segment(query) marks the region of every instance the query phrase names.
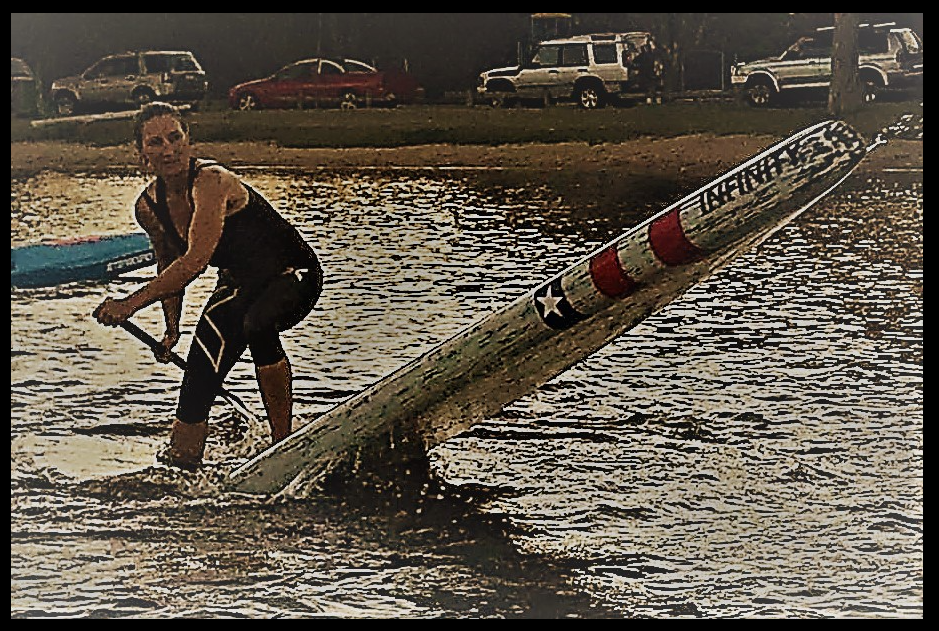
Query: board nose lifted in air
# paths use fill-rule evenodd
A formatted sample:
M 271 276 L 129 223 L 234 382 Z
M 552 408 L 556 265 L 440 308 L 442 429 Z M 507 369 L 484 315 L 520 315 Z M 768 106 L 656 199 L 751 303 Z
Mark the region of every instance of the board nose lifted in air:
M 271 494 L 299 481 L 317 481 L 356 451 L 383 462 L 407 460 L 496 413 L 507 404 L 523 396 L 624 333 L 738 255 L 754 247 L 839 185 L 869 152 L 863 137 L 840 120 L 815 124 L 778 143 L 702 187 L 535 287 L 531 292 L 461 332 L 295 432 L 289 437 L 232 472 L 229 480 L 234 491 Z

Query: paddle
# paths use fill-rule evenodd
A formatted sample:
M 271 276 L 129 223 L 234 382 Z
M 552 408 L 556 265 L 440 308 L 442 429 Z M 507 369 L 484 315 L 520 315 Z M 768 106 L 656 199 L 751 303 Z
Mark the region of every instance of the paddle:
M 158 350 L 162 351 L 162 345 L 154 338 L 135 324 L 126 320 L 119 325 L 128 332 L 153 350 Z M 234 409 L 241 416 L 248 421 L 254 422 L 258 420 L 255 416 L 245 405 L 240 398 L 224 389 L 221 385 L 218 392 Z M 170 361 L 182 370 L 186 370 L 186 364 L 184 360 L 174 352 L 170 351 L 169 354 Z

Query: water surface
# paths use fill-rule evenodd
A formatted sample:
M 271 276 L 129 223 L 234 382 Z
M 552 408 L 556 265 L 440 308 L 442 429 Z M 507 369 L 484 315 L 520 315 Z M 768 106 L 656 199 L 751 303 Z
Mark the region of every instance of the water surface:
M 366 489 L 272 501 L 218 491 L 225 472 L 266 446 L 266 428 L 246 425 L 221 404 L 214 411 L 205 469 L 192 476 L 156 464 L 151 455 L 164 443 L 180 377 L 174 367 L 159 365 L 126 333 L 98 326 L 88 315 L 107 294 L 128 294 L 151 269 L 110 284 L 11 291 L 11 612 L 13 616 L 407 617 L 844 616 L 922 617 L 923 609 L 922 175 L 886 174 L 866 181 L 859 176 L 773 237 L 625 335 L 499 415 L 433 450 L 430 465 L 440 489 L 417 479 L 412 495 Z M 469 171 L 283 171 L 252 168 L 242 174 L 295 224 L 320 254 L 327 279 L 316 311 L 283 338 L 294 365 L 296 410 L 309 420 L 512 300 L 641 219 L 644 211 L 628 209 L 616 217 L 586 217 L 542 189 L 482 189 Z M 49 173 L 11 183 L 11 241 L 133 231 L 132 203 L 144 181 L 136 175 L 68 176 Z M 179 353 L 187 351 L 199 309 L 214 286 L 211 274 L 195 282 L 187 295 Z M 226 384 L 264 417 L 247 354 Z M 150 307 L 134 319 L 157 336 L 163 323 L 159 307 Z

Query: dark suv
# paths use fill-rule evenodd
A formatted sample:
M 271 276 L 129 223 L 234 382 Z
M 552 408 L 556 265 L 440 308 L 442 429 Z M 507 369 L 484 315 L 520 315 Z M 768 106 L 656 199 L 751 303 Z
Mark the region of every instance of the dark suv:
M 107 56 L 94 64 L 78 76 L 68 77 L 53 82 L 51 89 L 51 98 L 59 115 L 71 115 L 80 108 L 108 106 L 137 106 L 155 100 L 161 100 L 177 103 L 192 103 L 204 98 L 207 88 L 205 73 L 192 53 L 185 51 L 139 51 Z
M 815 36 L 801 38 L 778 57 L 736 64 L 731 68 L 732 84 L 740 90 L 751 105 L 759 107 L 771 104 L 781 93 L 804 94 L 813 89 L 828 89 L 831 79 L 832 27 L 817 29 Z M 923 75 L 923 42 L 915 32 L 908 28 L 892 28 L 895 23 L 861 26 L 858 31 L 859 78 L 863 85 L 865 102 L 874 101 L 882 89 L 921 87 Z

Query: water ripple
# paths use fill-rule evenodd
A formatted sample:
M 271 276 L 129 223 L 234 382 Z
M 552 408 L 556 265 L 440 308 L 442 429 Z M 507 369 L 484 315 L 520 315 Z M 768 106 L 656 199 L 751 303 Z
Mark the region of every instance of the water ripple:
M 225 472 L 267 445 L 267 429 L 246 424 L 221 404 L 213 409 L 206 466 L 193 476 L 162 466 L 154 459 L 174 410 L 180 376 L 121 332 L 96 326 L 88 314 L 107 294 L 132 292 L 140 280 L 11 292 L 11 616 L 16 617 L 799 617 L 921 617 L 923 609 L 923 183 L 895 177 L 853 183 L 620 338 L 488 421 L 434 449 L 430 465 L 447 490 L 396 491 L 372 501 L 368 490 L 277 501 L 224 493 Z M 320 254 L 327 277 L 323 297 L 312 314 L 283 338 L 294 365 L 296 406 L 306 422 L 513 299 L 624 229 L 623 218 L 591 217 L 561 204 L 545 189 L 480 189 L 462 172 L 248 170 L 245 176 L 296 224 Z M 49 173 L 12 183 L 11 241 L 135 230 L 130 206 L 144 180 L 136 175 L 68 176 Z M 179 353 L 188 351 L 198 309 L 215 285 L 211 273 L 195 282 L 187 295 Z M 252 365 L 244 357 L 225 384 L 263 418 Z M 158 335 L 163 317 L 155 306 L 135 318 L 142 327 Z M 453 505 L 456 497 L 477 497 L 471 510 Z

